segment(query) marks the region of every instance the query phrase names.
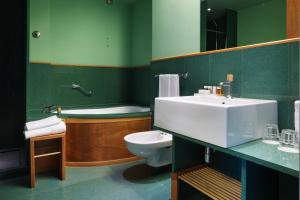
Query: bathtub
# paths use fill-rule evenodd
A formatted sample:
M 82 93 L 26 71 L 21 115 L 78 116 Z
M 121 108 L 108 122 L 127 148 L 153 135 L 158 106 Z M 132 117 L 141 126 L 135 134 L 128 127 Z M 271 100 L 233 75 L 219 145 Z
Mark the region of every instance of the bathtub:
M 119 106 L 117 107 L 102 108 L 84 109 L 79 109 L 63 110 L 62 109 L 61 114 L 66 115 L 105 115 L 122 114 L 141 113 L 150 112 L 150 108 L 146 107 L 136 106 Z
M 119 107 L 99 108 L 75 109 L 61 110 L 61 116 L 65 122 L 67 127 L 66 136 L 66 165 L 74 167 L 84 167 L 108 165 L 122 163 L 140 159 L 129 152 L 124 141 L 124 137 L 129 134 L 137 132 L 147 131 L 151 129 L 151 116 L 150 109 L 146 107 L 134 106 L 117 106 Z

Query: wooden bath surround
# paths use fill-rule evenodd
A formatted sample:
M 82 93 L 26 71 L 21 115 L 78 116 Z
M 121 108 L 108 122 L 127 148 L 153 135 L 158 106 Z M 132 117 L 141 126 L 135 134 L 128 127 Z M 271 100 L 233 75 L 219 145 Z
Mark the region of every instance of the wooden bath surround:
M 124 118 L 102 119 L 88 119 L 66 118 L 65 121 L 67 127 L 66 138 L 66 166 L 79 167 L 100 166 L 120 163 L 132 161 L 140 159 L 140 158 L 133 155 L 128 151 L 124 141 L 124 136 L 136 132 L 147 131 L 151 129 L 151 117 L 138 117 L 136 118 Z

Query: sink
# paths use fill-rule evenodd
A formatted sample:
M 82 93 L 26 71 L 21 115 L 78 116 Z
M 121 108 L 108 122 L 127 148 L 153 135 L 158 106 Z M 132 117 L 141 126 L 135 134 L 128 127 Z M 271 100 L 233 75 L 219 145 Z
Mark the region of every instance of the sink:
M 265 125 L 270 123 L 277 124 L 277 101 L 269 100 L 238 98 L 226 99 L 226 98 L 213 95 L 203 95 L 201 96 L 165 97 L 157 98 L 155 100 L 154 125 L 157 127 L 208 143 L 226 148 L 237 145 L 260 138 L 261 138 L 264 131 Z

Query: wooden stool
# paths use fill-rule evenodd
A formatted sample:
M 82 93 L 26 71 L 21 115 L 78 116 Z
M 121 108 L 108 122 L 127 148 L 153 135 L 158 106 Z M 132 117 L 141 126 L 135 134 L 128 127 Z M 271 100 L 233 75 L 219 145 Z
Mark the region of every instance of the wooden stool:
M 51 156 L 55 156 L 55 155 L 59 156 L 59 177 L 61 180 L 65 180 L 65 162 L 66 158 L 65 149 L 65 133 L 57 133 L 59 134 L 54 134 L 30 138 L 30 147 L 29 151 L 30 159 L 30 186 L 31 188 L 35 187 L 36 163 L 36 159 Z M 58 145 L 49 147 L 50 146 L 44 146 L 38 144 L 40 143 L 45 143 L 50 142 L 55 140 L 56 140 L 58 141 Z

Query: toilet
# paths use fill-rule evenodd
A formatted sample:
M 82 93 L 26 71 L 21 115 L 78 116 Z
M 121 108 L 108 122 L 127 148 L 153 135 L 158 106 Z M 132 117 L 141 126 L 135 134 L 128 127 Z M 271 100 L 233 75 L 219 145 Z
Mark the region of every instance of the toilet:
M 147 164 L 153 167 L 159 167 L 173 163 L 172 162 L 172 153 L 171 149 L 172 145 L 172 135 L 158 130 L 152 130 L 154 131 L 139 132 L 130 134 L 124 137 L 125 142 L 129 151 L 133 154 L 140 157 L 145 158 Z

